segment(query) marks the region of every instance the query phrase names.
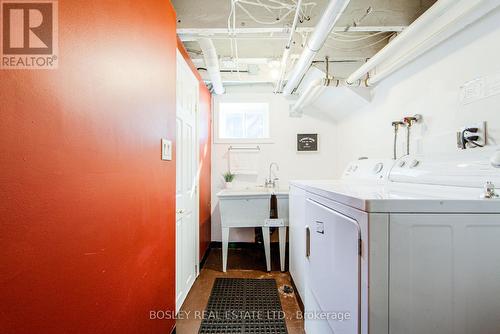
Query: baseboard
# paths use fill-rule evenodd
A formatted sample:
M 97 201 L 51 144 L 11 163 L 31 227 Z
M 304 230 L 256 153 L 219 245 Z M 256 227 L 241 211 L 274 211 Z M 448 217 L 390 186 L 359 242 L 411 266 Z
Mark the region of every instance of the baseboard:
M 204 254 L 201 260 L 199 265 L 200 271 L 202 270 L 208 258 L 210 251 L 211 247 L 211 243 L 207 249 L 206 249 Z
M 303 310 L 305 310 L 303 302 L 293 279 L 290 274 L 291 283 L 294 290 L 297 302 L 302 313 L 306 312 Z

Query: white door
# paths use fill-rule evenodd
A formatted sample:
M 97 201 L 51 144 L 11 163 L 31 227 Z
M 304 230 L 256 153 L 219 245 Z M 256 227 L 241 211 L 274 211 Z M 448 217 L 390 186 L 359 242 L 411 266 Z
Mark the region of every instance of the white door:
M 198 99 L 198 82 L 191 71 L 181 54 L 177 51 L 177 106 L 176 129 L 176 216 L 176 311 L 179 310 L 196 278 L 198 270 L 198 208 L 197 163 L 197 121 Z
M 360 307 L 360 227 L 356 221 L 317 202 L 307 199 L 307 218 L 310 235 L 309 259 L 307 274 L 307 284 L 312 300 L 307 297 L 307 304 L 317 308 L 309 310 L 316 314 L 323 314 L 323 318 L 310 320 L 308 324 L 308 331 L 315 327 L 319 329 L 310 333 L 358 334 L 360 329 L 359 323 Z M 320 321 L 324 318 L 328 321 Z

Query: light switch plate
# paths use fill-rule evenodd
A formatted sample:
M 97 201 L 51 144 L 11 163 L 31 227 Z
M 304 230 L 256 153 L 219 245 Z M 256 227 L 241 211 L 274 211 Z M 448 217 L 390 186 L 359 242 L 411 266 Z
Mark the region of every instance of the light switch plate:
M 162 160 L 167 161 L 171 161 L 172 159 L 172 141 L 166 139 L 162 139 L 161 141 L 162 145 Z

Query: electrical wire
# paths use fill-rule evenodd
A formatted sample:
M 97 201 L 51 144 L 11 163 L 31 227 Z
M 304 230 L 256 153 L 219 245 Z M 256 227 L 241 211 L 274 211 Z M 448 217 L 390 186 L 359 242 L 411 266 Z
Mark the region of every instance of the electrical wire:
M 350 36 L 350 38 L 346 39 L 341 38 L 337 38 L 331 35 L 327 37 L 329 38 L 327 39 L 332 39 L 337 41 L 348 42 L 354 42 L 366 40 L 380 35 L 383 34 L 387 34 L 387 32 L 378 32 L 376 33 L 365 35 L 360 36 L 362 37 L 356 36 Z M 334 35 L 344 36 L 344 35 L 336 33 L 331 33 Z
M 335 45 L 330 45 L 332 44 L 325 43 L 326 46 L 337 50 L 344 51 L 355 51 L 364 49 L 369 48 L 378 44 L 382 42 L 387 39 L 391 38 L 394 34 L 389 34 L 391 35 L 385 36 L 386 37 L 380 39 L 373 43 L 371 43 L 367 45 L 363 45 L 358 47 L 350 48 L 342 48 Z
M 229 0 L 231 7 L 227 22 L 228 28 L 228 32 L 230 41 L 231 57 L 234 61 L 237 73 L 239 74 L 239 58 L 238 41 L 236 38 L 236 8 L 238 8 L 246 14 L 250 19 L 259 24 L 266 25 L 274 25 L 282 22 L 288 18 L 293 13 L 299 13 L 299 21 L 310 20 L 310 16 L 313 8 L 317 5 L 315 2 L 310 2 L 304 3 L 293 0 L 289 3 L 278 0 L 265 0 L 269 3 L 264 3 L 264 0 Z M 245 6 L 250 6 L 264 8 L 269 13 L 273 15 L 276 19 L 272 21 L 268 21 L 257 17 Z M 285 63 L 283 67 L 287 67 Z
M 286 3 L 281 1 L 275 0 L 266 0 L 274 4 L 268 4 L 264 3 L 260 0 L 250 1 L 252 0 L 232 0 L 248 17 L 257 23 L 265 25 L 273 25 L 279 23 L 283 21 L 292 13 L 296 11 L 297 5 L 296 1 L 292 1 L 292 3 Z M 263 7 L 269 12 L 275 15 L 276 20 L 270 21 L 266 21 L 259 18 L 252 14 L 249 9 L 245 7 L 245 5 Z M 308 2 L 302 4 L 301 9 L 303 16 L 309 16 L 305 11 L 311 11 L 314 6 L 318 5 L 314 2 Z M 282 13 L 283 10 L 287 12 Z
M 274 14 L 274 12 L 269 8 L 263 4 L 261 0 L 256 0 L 259 4 L 265 8 L 269 13 Z
M 230 39 L 231 58 L 235 58 L 235 43 L 237 43 L 238 42 L 234 39 L 235 33 L 235 26 L 234 21 L 236 8 L 235 7 L 235 0 L 230 0 L 231 2 L 231 10 L 229 15 L 227 24 L 228 26 L 228 31 Z
M 238 7 L 246 13 L 249 17 L 250 18 L 257 23 L 265 25 L 273 25 L 281 22 L 293 12 L 293 10 L 288 10 L 283 16 L 279 17 L 274 21 L 263 21 L 259 19 L 258 19 L 249 12 L 244 6 L 239 3 L 237 3 Z
M 273 10 L 278 10 L 286 8 L 287 9 L 291 9 L 289 8 L 294 6 L 275 6 L 263 4 L 261 1 L 257 0 L 256 2 L 244 0 L 239 0 L 237 1 L 241 4 L 245 4 L 253 6 L 256 6 L 265 8 L 269 12 L 273 14 L 275 14 Z
M 481 148 L 485 146 L 478 143 L 474 140 L 472 140 L 465 136 L 465 132 L 469 131 L 469 129 L 464 129 L 461 133 L 462 148 L 464 149 L 468 148 L 466 146 L 467 143 L 471 144 L 475 147 L 479 147 Z
M 485 146 L 477 143 L 477 142 L 467 139 L 466 139 L 468 143 L 472 144 L 476 147 L 480 147 L 481 148 Z

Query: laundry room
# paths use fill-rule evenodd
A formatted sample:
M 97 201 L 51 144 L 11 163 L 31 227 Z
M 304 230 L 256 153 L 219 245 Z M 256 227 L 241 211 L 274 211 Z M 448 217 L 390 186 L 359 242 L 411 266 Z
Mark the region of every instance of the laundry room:
M 500 334 L 500 31 L 500 0 L 87 0 L 0 0 L 0 128 L 1 204 L 0 243 L 3 247 L 0 276 L 0 333 L 31 333 L 326 334 Z

